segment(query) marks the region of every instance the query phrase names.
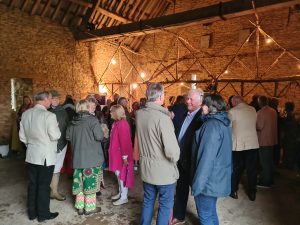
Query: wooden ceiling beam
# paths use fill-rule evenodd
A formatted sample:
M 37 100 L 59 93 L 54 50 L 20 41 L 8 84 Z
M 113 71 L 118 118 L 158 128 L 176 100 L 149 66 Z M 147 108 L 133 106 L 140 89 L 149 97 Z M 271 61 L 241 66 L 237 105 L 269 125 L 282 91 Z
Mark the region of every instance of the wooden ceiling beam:
M 22 12 L 23 11 L 25 10 L 29 0 L 24 0 L 23 4 L 21 8 Z
M 36 0 L 34 4 L 30 13 L 30 15 L 34 15 L 35 13 L 38 8 L 39 4 L 40 4 L 41 0 Z
M 220 79 L 216 82 L 221 83 L 241 83 L 239 82 L 248 83 L 268 83 L 279 82 L 283 82 L 300 81 L 300 75 L 296 75 L 292 76 L 287 76 L 269 79 L 246 79 L 226 78 Z M 158 81 L 162 84 L 171 84 L 183 82 L 186 83 L 209 83 L 213 80 L 211 79 L 191 80 L 185 80 L 181 79 L 183 80 L 176 80 L 162 81 Z M 107 85 L 114 84 L 119 84 L 121 83 L 115 82 L 103 82 Z M 147 84 L 147 81 L 143 82 L 140 83 L 138 82 L 136 83 L 140 84 Z M 129 85 L 132 83 L 123 83 L 123 85 Z
M 46 14 L 48 10 L 51 5 L 52 0 L 47 0 L 47 2 L 42 11 L 41 16 L 42 17 L 44 17 Z
M 9 8 L 13 8 L 15 5 L 16 0 L 11 0 L 8 5 Z
M 86 7 L 91 8 L 94 6 L 92 5 L 94 4 L 90 3 L 84 1 L 78 0 L 67 0 L 69 1 L 76 4 Z
M 88 23 L 92 21 L 89 21 L 93 18 L 94 14 L 95 13 L 100 2 L 100 0 L 94 0 L 93 3 L 92 7 L 88 8 L 85 15 L 82 20 L 79 29 L 85 31 Z
M 99 6 L 97 7 L 97 11 L 98 11 L 104 15 L 105 15 L 113 19 L 120 21 L 122 23 L 128 23 L 132 22 L 132 21 L 117 14 L 109 11 Z
M 59 1 L 53 14 L 51 19 L 54 20 L 55 20 L 60 10 L 63 0 L 59 0 Z
M 75 39 L 82 41 L 91 41 L 108 38 L 118 38 L 126 36 L 135 36 L 158 32 L 163 28 L 166 29 L 172 29 L 190 26 L 200 24 L 212 23 L 223 19 L 227 19 L 239 17 L 255 13 L 250 0 L 248 1 L 234 0 L 229 2 L 225 2 L 221 4 L 216 4 L 196 9 L 183 12 L 160 17 L 148 20 L 131 23 L 92 31 L 86 33 L 82 32 L 75 34 Z M 300 0 L 256 0 L 255 2 L 257 12 L 262 12 L 279 9 L 283 7 L 288 7 L 300 3 Z
M 72 2 L 69 2 L 69 4 L 65 13 L 61 21 L 61 23 L 63 26 L 66 22 L 70 11 L 72 6 Z

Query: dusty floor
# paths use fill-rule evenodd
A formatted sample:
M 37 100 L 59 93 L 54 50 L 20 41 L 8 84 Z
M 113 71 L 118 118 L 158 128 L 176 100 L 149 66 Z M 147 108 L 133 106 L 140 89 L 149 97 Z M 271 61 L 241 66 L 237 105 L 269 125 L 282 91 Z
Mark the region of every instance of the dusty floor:
M 259 189 L 257 195 L 257 200 L 254 202 L 250 202 L 245 194 L 242 186 L 240 186 L 239 196 L 238 200 L 227 198 L 218 200 L 218 210 L 220 225 L 300 225 L 300 178 L 293 173 L 284 170 L 280 170 L 276 180 L 276 185 L 271 189 Z M 78 216 L 73 207 L 73 202 L 71 194 L 71 180 L 64 176 L 61 178 L 60 191 L 67 195 L 67 201 L 61 202 L 51 200 L 50 207 L 52 211 L 59 211 L 60 215 L 54 220 L 42 224 L 61 225 L 138 225 L 141 209 L 143 193 L 138 173 L 136 176 L 136 185 L 134 189 L 129 191 L 129 203 L 122 206 L 113 206 L 111 202 L 110 198 L 115 192 L 117 188 L 115 177 L 109 173 L 105 173 L 106 189 L 102 191 L 103 195 L 98 198 L 98 205 L 102 207 L 102 212 L 93 216 Z M 0 159 L 0 225 L 21 225 L 38 224 L 37 221 L 29 221 L 26 214 L 26 188 L 27 183 L 26 174 L 26 167 L 24 162 L 20 160 L 4 159 Z M 190 197 L 187 215 L 187 225 L 198 224 L 194 202 L 192 197 Z

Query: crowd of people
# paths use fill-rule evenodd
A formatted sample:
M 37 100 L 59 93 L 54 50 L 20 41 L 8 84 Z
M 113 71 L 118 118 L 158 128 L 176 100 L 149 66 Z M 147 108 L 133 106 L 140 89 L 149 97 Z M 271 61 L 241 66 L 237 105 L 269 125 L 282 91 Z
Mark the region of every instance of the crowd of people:
M 108 99 L 105 106 L 101 108 L 99 95 L 90 95 L 76 103 L 68 94 L 64 103 L 60 105 L 60 94 L 55 90 L 41 92 L 35 95 L 35 106 L 27 95 L 25 101 L 19 112 L 19 138 L 25 144 L 29 178 L 27 211 L 30 220 L 36 219 L 40 222 L 56 218 L 59 214 L 49 210 L 50 198 L 63 201 L 67 198 L 59 193 L 58 186 L 61 171 L 65 172 L 73 178 L 72 192 L 75 197 L 74 206 L 79 215 L 88 215 L 101 212 L 101 208 L 97 204 L 97 195 L 101 195 L 101 188 L 104 184 L 104 175 L 103 170 L 107 169 L 115 174 L 118 182 L 118 192 L 111 197 L 115 206 L 128 203 L 128 190 L 134 187 L 135 176 L 134 171 L 139 166 L 141 179 L 143 183 L 144 196 L 140 221 L 140 225 L 151 225 L 153 216 L 155 203 L 158 195 L 159 204 L 156 225 L 184 224 L 190 190 L 194 197 L 200 225 L 219 224 L 216 207 L 218 198 L 230 196 L 237 200 L 239 185 L 243 171 L 246 170 L 247 178 L 247 194 L 250 201 L 255 201 L 257 187 L 270 188 L 274 183 L 274 166 L 281 162 L 289 169 L 300 168 L 299 141 L 299 125 L 293 113 L 295 106 L 292 102 L 286 102 L 284 114 L 277 112 L 278 101 L 262 96 L 253 96 L 253 101 L 248 105 L 241 96 L 231 96 L 227 104 L 220 94 L 206 94 L 200 89 L 192 89 L 184 96 L 173 97 L 169 99 L 171 104 L 165 108 L 164 86 L 158 83 L 152 83 L 147 88 L 146 97 L 132 104 L 132 112 L 129 111 L 127 98 L 113 94 L 113 101 Z M 283 157 L 279 156 L 282 147 L 284 151 Z

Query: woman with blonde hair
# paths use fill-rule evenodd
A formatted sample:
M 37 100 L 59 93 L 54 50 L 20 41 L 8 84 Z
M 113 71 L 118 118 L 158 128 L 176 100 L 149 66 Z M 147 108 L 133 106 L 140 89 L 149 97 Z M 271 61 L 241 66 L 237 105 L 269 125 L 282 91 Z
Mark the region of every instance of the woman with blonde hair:
M 112 200 L 116 200 L 112 205 L 121 205 L 128 202 L 127 194 L 128 196 L 128 188 L 133 187 L 134 183 L 133 161 L 132 142 L 131 144 L 130 128 L 128 122 L 126 121 L 126 117 L 124 108 L 120 105 L 115 105 L 111 107 L 111 116 L 114 121 L 111 132 L 109 152 L 109 170 L 115 173 L 117 177 L 119 186 L 119 193 L 112 197 Z
M 67 130 L 66 137 L 71 143 L 73 155 L 73 166 L 74 170 L 72 191 L 75 196 L 76 194 L 75 208 L 78 209 L 78 214 L 81 215 L 84 213 L 87 215 L 101 211 L 100 207 L 96 207 L 96 192 L 100 191 L 99 178 L 99 174 L 103 172 L 101 166 L 104 160 L 101 144 L 101 140 L 103 139 L 103 132 L 97 118 L 89 113 L 89 103 L 85 100 L 80 100 L 76 106 L 76 110 L 77 114 L 71 122 Z

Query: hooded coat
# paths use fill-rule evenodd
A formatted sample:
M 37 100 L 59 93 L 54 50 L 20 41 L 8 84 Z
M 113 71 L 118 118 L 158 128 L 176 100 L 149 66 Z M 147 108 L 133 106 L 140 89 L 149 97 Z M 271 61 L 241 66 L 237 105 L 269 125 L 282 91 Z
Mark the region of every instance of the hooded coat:
M 103 163 L 104 159 L 103 152 L 101 145 L 101 141 L 104 135 L 101 127 L 99 122 L 97 118 L 87 112 L 80 112 L 74 118 L 71 122 L 67 129 L 66 134 L 66 139 L 71 142 L 73 163 L 73 168 L 76 169 L 81 168 L 85 168 L 100 167 Z
M 225 197 L 229 195 L 231 191 L 232 156 L 232 137 L 230 125 L 230 121 L 228 118 L 227 112 L 217 112 L 219 113 L 203 116 L 203 124 L 200 129 L 196 131 L 192 149 L 192 195 L 195 196 L 201 194 L 214 197 Z
M 136 119 L 137 129 L 138 145 L 140 157 L 141 178 L 145 182 L 154 185 L 166 185 L 175 183 L 179 177 L 179 173 L 176 164 L 179 158 L 180 151 L 175 134 L 173 125 L 168 110 L 152 102 L 148 102 L 144 108 L 137 111 Z

